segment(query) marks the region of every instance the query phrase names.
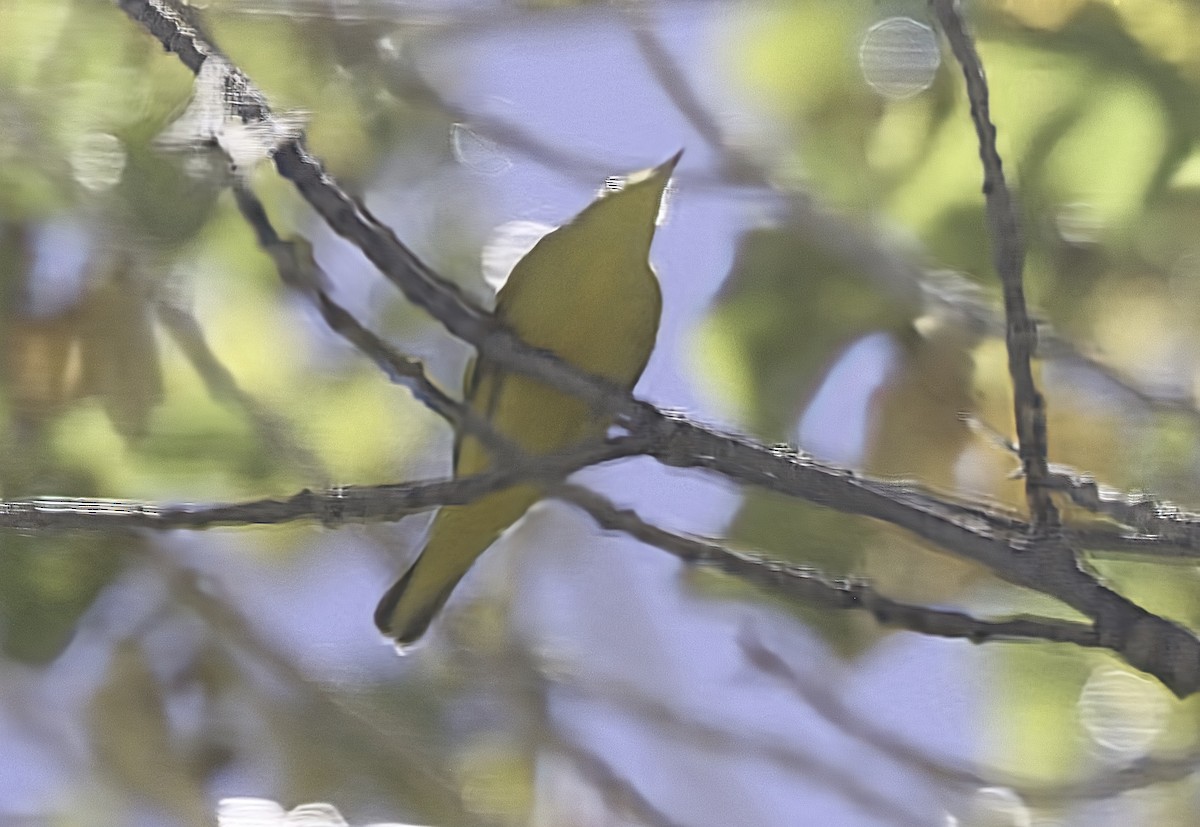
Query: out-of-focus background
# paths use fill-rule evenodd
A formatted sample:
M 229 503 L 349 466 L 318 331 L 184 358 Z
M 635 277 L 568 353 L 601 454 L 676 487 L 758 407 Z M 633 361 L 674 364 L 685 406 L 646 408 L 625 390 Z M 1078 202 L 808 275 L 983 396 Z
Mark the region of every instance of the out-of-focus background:
M 424 647 L 400 659 L 369 620 L 378 595 L 419 549 L 427 518 L 328 529 L 312 524 L 167 533 L 5 533 L 0 536 L 0 823 L 210 825 L 223 805 L 223 824 L 278 824 L 287 816 L 296 824 L 579 825 L 1195 824 L 1197 709 L 1107 655 L 1060 646 L 971 644 L 882 631 L 865 616 L 791 606 L 597 528 L 582 511 L 542 504 L 480 560 Z M 944 492 L 1020 506 L 1016 461 L 986 430 L 1012 435 L 1003 343 L 975 309 L 996 305 L 976 145 L 958 72 L 918 0 L 651 0 L 629 3 L 348 0 L 211 0 L 195 5 L 221 48 L 284 110 L 304 113 L 312 151 L 437 270 L 486 298 L 484 263 L 507 257 L 514 240 L 572 217 L 613 175 L 648 167 L 686 149 L 652 255 L 666 294 L 662 332 L 638 394 L 700 420 L 876 475 L 911 478 Z M 3 0 L 0 16 L 0 496 L 118 497 L 156 503 L 237 501 L 332 485 L 399 482 L 447 473 L 450 430 L 326 328 L 304 298 L 286 289 L 235 207 L 222 159 L 163 137 L 190 100 L 192 75 L 112 3 L 96 0 Z M 1187 504 L 1200 502 L 1199 416 L 1188 405 L 1200 368 L 1200 4 L 1186 0 L 997 0 L 964 4 L 990 78 L 1000 147 L 1023 214 L 1029 300 L 1062 338 L 1038 372 L 1049 399 L 1051 460 Z M 991 614 L 1067 612 L 884 526 L 638 459 L 578 476 L 659 525 L 870 580 L 891 597 Z M 266 162 L 247 174 L 281 233 L 307 238 L 339 301 L 453 388 L 469 354 L 331 233 Z M 1155 611 L 1196 625 L 1200 596 L 1196 567 L 1096 561 L 1104 577 Z

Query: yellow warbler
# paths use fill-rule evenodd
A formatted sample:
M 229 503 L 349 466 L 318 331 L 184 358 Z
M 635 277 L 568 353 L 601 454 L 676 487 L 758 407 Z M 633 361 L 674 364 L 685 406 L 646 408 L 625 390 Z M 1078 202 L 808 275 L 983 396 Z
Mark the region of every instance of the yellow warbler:
M 681 152 L 661 165 L 627 177 L 622 188 L 606 192 L 569 223 L 543 237 L 513 270 L 497 297 L 495 316 L 527 343 L 553 352 L 576 367 L 631 390 L 645 367 L 654 345 L 661 311 L 661 292 L 648 256 L 665 188 Z M 383 597 L 374 616 L 379 629 L 403 646 L 417 642 L 475 560 L 542 495 L 538 486 L 522 484 L 495 492 L 467 505 L 442 507 L 435 519 L 425 547 L 411 568 Z M 602 439 L 609 421 L 582 401 L 527 376 L 509 373 L 482 357 L 467 371 L 465 399 L 471 409 L 488 420 L 495 430 L 531 456 L 551 454 L 590 439 Z M 455 475 L 462 477 L 489 470 L 493 460 L 478 439 L 460 434 L 455 447 Z

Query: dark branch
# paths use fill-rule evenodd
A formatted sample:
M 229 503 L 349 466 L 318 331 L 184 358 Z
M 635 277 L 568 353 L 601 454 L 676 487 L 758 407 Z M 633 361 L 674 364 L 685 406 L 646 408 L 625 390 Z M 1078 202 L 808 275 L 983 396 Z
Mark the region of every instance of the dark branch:
M 633 511 L 618 508 L 605 497 L 587 489 L 572 485 L 563 485 L 554 490 L 554 496 L 572 503 L 586 511 L 602 528 L 623 532 L 673 555 L 686 563 L 708 566 L 785 597 L 822 608 L 867 611 L 882 625 L 939 637 L 962 638 L 977 643 L 995 640 L 1033 640 L 1070 643 L 1093 647 L 1099 645 L 1094 630 L 1086 624 L 1042 618 L 1024 617 L 1001 621 L 982 620 L 961 612 L 928 608 L 896 601 L 878 593 L 866 581 L 850 578 L 831 578 L 812 567 L 792 565 L 751 555 L 708 542 L 672 533 L 646 522 Z
M 1027 499 L 1035 530 L 1053 531 L 1059 527 L 1059 514 L 1046 485 L 1048 474 L 1048 453 L 1045 402 L 1033 378 L 1031 362 L 1037 351 L 1037 325 L 1028 313 L 1023 286 L 1024 247 L 1015 206 L 1003 172 L 1002 161 L 996 146 L 996 131 L 989 114 L 989 93 L 983 67 L 959 11 L 957 0 L 931 0 L 955 58 L 962 68 L 973 121 L 979 141 L 979 152 L 984 172 L 983 185 L 994 266 L 1001 282 L 1004 301 L 1009 371 L 1014 391 L 1014 411 L 1020 454 L 1025 475 Z
M 344 486 L 321 491 L 304 490 L 286 499 L 267 498 L 233 504 L 191 505 L 159 505 L 127 500 L 54 497 L 0 501 L 0 529 L 109 531 L 119 529 L 167 530 L 277 524 L 301 520 L 316 520 L 333 527 L 348 523 L 395 521 L 409 515 L 447 505 L 465 504 L 519 482 L 529 481 L 550 484 L 581 468 L 643 453 L 644 445 L 634 437 L 608 443 L 586 445 L 556 455 L 539 457 L 506 466 L 504 470 L 449 480 L 437 480 L 378 486 Z
M 669 466 L 709 468 L 731 479 L 797 497 L 841 511 L 880 519 L 906 529 L 941 548 L 981 564 L 1007 581 L 1054 597 L 1094 620 L 1100 646 L 1116 651 L 1132 665 L 1159 678 L 1178 695 L 1186 696 L 1200 689 L 1200 641 L 1192 631 L 1149 612 L 1113 590 L 1078 565 L 1075 554 L 1060 535 L 1040 536 L 1020 521 L 938 500 L 914 487 L 868 479 L 800 457 L 783 457 L 757 444 L 710 432 L 691 424 L 674 428 L 667 419 L 653 443 L 653 455 Z

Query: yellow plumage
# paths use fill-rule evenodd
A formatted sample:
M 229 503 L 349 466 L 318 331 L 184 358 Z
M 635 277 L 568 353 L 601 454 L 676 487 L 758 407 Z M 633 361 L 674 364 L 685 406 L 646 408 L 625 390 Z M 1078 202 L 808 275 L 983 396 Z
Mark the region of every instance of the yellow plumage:
M 622 189 L 604 194 L 569 223 L 543 237 L 516 266 L 497 297 L 495 316 L 527 343 L 551 351 L 581 369 L 631 389 L 643 371 L 654 345 L 661 311 L 661 292 L 648 258 L 663 194 L 680 154 L 662 165 L 628 177 Z M 383 597 L 374 616 L 379 629 L 403 646 L 417 641 L 475 560 L 542 495 L 536 485 L 521 485 L 498 491 L 467 505 L 443 507 L 434 520 L 427 543 L 413 566 Z M 603 438 L 609 420 L 594 413 L 583 402 L 524 375 L 510 374 L 481 357 L 467 374 L 465 400 L 501 434 L 531 455 L 551 454 L 586 440 Z M 455 475 L 461 477 L 489 470 L 492 459 L 477 439 L 460 435 L 455 452 Z

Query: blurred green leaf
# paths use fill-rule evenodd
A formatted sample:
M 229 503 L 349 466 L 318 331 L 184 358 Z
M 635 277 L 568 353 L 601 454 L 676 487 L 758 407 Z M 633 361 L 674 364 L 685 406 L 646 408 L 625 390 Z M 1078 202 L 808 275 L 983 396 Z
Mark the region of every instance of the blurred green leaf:
M 170 725 L 166 709 L 165 689 L 152 670 L 145 654 L 135 642 L 125 640 L 116 647 L 104 683 L 95 694 L 90 704 L 91 744 L 104 774 L 121 789 L 155 806 L 161 813 L 171 815 L 179 824 L 200 826 L 211 824 L 211 812 L 203 782 L 180 752 L 179 743 Z
M 73 639 L 79 619 L 90 607 L 98 594 L 124 567 L 127 551 L 138 542 L 128 535 L 56 535 L 21 536 L 7 531 L 0 539 L 0 648 L 6 657 L 26 663 L 43 664 L 56 658 Z

